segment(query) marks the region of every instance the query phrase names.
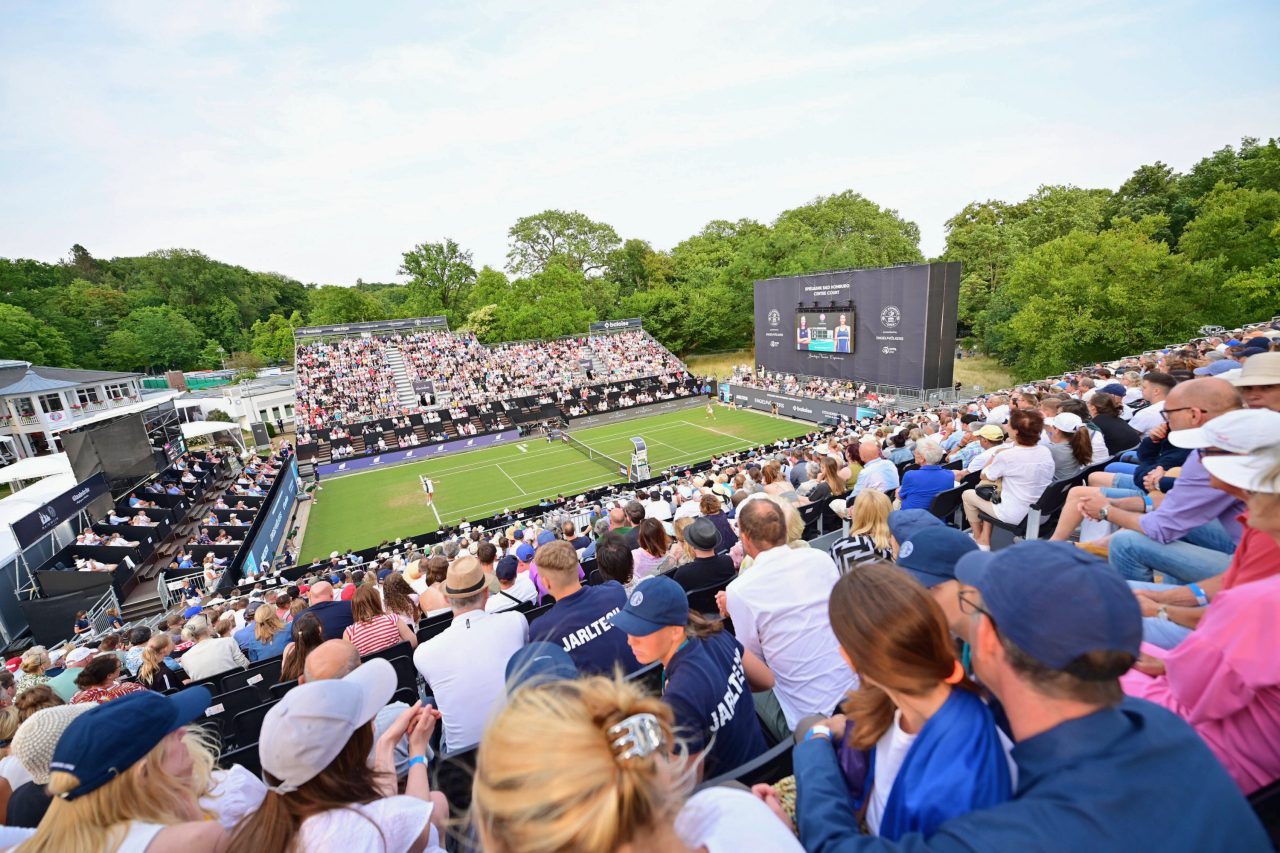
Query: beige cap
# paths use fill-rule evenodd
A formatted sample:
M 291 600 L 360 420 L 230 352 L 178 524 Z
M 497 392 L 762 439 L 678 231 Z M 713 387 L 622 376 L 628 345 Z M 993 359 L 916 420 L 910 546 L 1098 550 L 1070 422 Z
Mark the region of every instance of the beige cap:
M 1266 385 L 1280 385 L 1280 353 L 1262 353 L 1249 357 L 1240 372 L 1226 380 L 1238 387 L 1243 386 Z

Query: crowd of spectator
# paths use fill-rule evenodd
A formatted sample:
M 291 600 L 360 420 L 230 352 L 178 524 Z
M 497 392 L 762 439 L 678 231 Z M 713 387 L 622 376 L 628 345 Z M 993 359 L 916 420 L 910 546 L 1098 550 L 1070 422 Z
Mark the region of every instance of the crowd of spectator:
M 583 401 L 579 389 L 589 383 L 622 382 L 649 377 L 671 380 L 685 377 L 684 365 L 650 336 L 640 331 L 553 340 L 483 345 L 469 332 L 432 331 L 406 335 L 392 335 L 303 344 L 297 348 L 299 443 L 308 444 L 314 427 L 401 416 L 446 405 L 461 434 L 475 434 L 462 407 L 476 405 L 481 413 L 492 413 L 499 402 L 531 396 L 543 403 L 557 402 L 569 409 L 598 411 L 602 401 Z M 388 354 L 391 348 L 400 350 L 408 380 L 423 389 L 412 406 L 402 405 Z M 654 401 L 655 393 L 645 392 L 629 397 L 622 406 Z M 335 459 L 352 454 L 351 448 L 334 447 Z
M 385 542 L 370 559 L 337 552 L 274 589 L 261 582 L 191 604 L 154 635 L 144 629 L 67 653 L 31 648 L 0 683 L 1 798 L 7 823 L 0 841 L 23 853 L 137 851 L 440 850 L 452 831 L 487 851 L 753 850 L 860 851 L 1093 850 L 1264 851 L 1272 846 L 1248 799 L 1280 779 L 1280 667 L 1272 651 L 1280 582 L 1280 358 L 1280 326 L 1249 340 L 1215 342 L 1018 387 L 971 403 L 896 413 L 714 458 L 697 470 L 671 470 L 640 492 L 616 487 L 563 499 L 543 517 L 459 525 L 429 547 Z M 220 760 L 200 720 L 215 698 L 199 681 L 280 657 L 280 682 L 298 682 L 267 710 L 256 749 L 262 778 Z M 1094 473 L 1068 496 L 1049 538 L 995 547 L 992 525 L 1017 525 L 1049 486 L 1089 469 Z M 469 819 L 458 828 L 427 767 L 474 747 Z M 749 787 L 695 787 L 787 747 L 792 773 Z M 395 702 L 396 668 L 377 654 L 406 643 L 420 679 L 419 702 Z M 927 508 L 972 473 L 981 485 L 964 492 L 964 525 Z M 829 509 L 844 525 L 819 547 L 806 538 L 807 507 Z M 1170 793 L 1196 796 L 1170 809 Z

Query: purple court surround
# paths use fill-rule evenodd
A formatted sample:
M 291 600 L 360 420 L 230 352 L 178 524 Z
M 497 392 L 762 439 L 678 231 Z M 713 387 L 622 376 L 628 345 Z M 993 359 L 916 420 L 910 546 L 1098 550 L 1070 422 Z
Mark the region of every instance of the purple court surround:
M 338 463 L 332 463 L 319 466 L 318 471 L 321 476 L 352 473 L 378 467 L 422 460 L 444 453 L 479 448 L 504 441 L 514 440 L 520 437 L 519 431 L 513 429 L 494 434 L 480 435 L 464 439 L 458 439 L 434 445 L 422 445 L 404 450 L 397 450 L 360 458 L 351 458 Z

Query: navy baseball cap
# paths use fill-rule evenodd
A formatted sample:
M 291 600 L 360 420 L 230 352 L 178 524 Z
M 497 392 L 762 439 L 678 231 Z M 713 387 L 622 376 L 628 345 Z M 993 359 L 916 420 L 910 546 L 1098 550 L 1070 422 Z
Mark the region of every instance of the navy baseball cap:
M 944 525 L 943 521 L 924 509 L 894 510 L 888 514 L 887 521 L 891 534 L 900 545 L 913 536 L 915 532 L 925 527 Z
M 544 530 L 537 535 L 537 544 L 539 547 L 550 543 L 556 540 L 555 534 L 551 531 L 546 531 Z
M 578 677 L 577 668 L 569 654 L 560 645 L 544 642 L 532 642 L 518 649 L 508 660 L 505 671 L 508 692 L 525 685 L 533 686 L 550 681 L 572 680 Z
M 523 540 L 523 529 L 518 529 L 512 532 L 512 537 L 514 540 L 521 541 Z
M 1122 398 L 1126 396 L 1127 390 L 1124 386 L 1118 383 L 1110 383 L 1097 390 L 1100 392 L 1105 393 L 1110 395 Z
M 379 571 L 377 577 L 379 582 L 382 582 L 386 580 L 386 578 L 392 574 L 394 570 L 389 568 Z
M 515 552 L 517 559 L 521 562 L 529 562 L 533 560 L 535 555 L 535 549 L 525 542 L 517 547 Z
M 1207 366 L 1195 368 L 1192 372 L 1198 376 L 1216 376 L 1226 372 L 1241 369 L 1239 363 L 1229 359 L 1213 361 Z
M 509 582 L 514 581 L 518 573 L 518 562 L 516 557 L 512 555 L 506 555 L 498 561 L 495 567 L 495 573 L 497 578 L 501 581 L 505 581 Z
M 689 610 L 687 594 L 677 582 L 667 576 L 655 576 L 644 581 L 633 589 L 623 609 L 609 617 L 610 623 L 630 636 L 649 636 L 664 627 L 687 625 Z
M 968 535 L 956 529 L 940 524 L 918 527 L 905 542 L 901 542 L 896 564 L 906 570 L 927 588 L 955 578 L 956 562 L 967 553 L 979 550 L 976 542 Z
M 1053 670 L 1067 670 L 1071 663 L 1086 653 L 1103 650 L 1127 652 L 1137 658 L 1144 631 L 1139 603 L 1124 580 L 1108 563 L 1069 543 L 1038 540 L 1023 542 L 995 552 L 974 551 L 962 557 L 956 565 L 956 578 L 982 592 L 983 604 L 1002 633 L 1033 658 Z
M 74 774 L 82 784 L 62 796 L 69 801 L 100 788 L 144 757 L 170 733 L 200 717 L 210 705 L 211 693 L 205 686 L 195 686 L 168 697 L 150 690 L 132 693 L 102 704 L 80 715 L 64 731 L 55 748 L 49 769 Z

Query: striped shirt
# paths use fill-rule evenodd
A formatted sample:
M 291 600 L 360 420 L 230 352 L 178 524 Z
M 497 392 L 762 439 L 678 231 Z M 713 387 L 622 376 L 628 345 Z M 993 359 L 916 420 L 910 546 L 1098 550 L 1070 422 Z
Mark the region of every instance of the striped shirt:
M 828 550 L 842 576 L 858 565 L 878 560 L 892 561 L 892 551 L 888 548 L 876 548 L 874 541 L 869 535 L 862 534 L 850 537 L 845 537 L 835 542 Z
M 369 654 L 400 643 L 402 639 L 398 629 L 399 618 L 392 614 L 383 614 L 370 621 L 350 625 L 343 631 L 343 638 L 353 643 L 361 656 Z

